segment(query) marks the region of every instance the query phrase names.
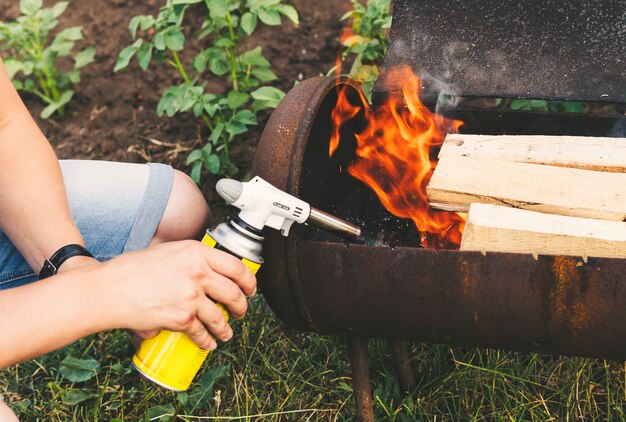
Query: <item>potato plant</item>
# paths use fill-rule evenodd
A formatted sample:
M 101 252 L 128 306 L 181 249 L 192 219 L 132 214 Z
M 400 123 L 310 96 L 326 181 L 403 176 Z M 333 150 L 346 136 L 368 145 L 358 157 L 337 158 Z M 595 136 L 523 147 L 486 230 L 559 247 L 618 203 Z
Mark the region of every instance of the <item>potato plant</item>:
M 130 22 L 129 27 L 134 43 L 121 50 L 114 71 L 126 68 L 134 56 L 142 70 L 147 70 L 152 62 L 164 63 L 175 68 L 183 83 L 165 88 L 157 108 L 158 115 L 174 116 L 180 113 L 192 113 L 204 122 L 210 134 L 204 146 L 191 152 L 186 163 L 192 167 L 191 176 L 198 184 L 203 168 L 214 174 L 233 176 L 239 171 L 231 161 L 229 152 L 230 144 L 240 135 L 248 131 L 249 127 L 258 123 L 257 114 L 262 110 L 276 107 L 284 95 L 283 91 L 265 84 L 277 79 L 260 47 L 241 52 L 242 40 L 253 34 L 259 23 L 274 26 L 281 25 L 283 15 L 297 25 L 298 15 L 294 7 L 279 0 L 168 0 L 160 10 L 156 18 L 150 15 L 134 16 Z M 181 58 L 185 45 L 185 13 L 191 11 L 205 17 L 196 36 L 203 47 L 185 64 Z M 224 77 L 228 82 L 228 89 L 224 92 L 208 92 L 207 80 L 214 77 Z
M 92 47 L 87 47 L 74 55 L 72 68 L 68 71 L 60 70 L 59 59 L 63 57 L 71 57 L 76 42 L 83 39 L 82 27 L 76 26 L 64 29 L 52 37 L 52 30 L 59 24 L 57 19 L 69 5 L 69 1 L 62 1 L 49 8 L 43 8 L 43 0 L 20 0 L 20 15 L 15 21 L 6 23 L 0 21 L 0 51 L 7 51 L 4 62 L 10 77 L 18 90 L 33 94 L 38 97 L 47 105 L 40 114 L 45 119 L 56 113 L 63 116 L 67 103 L 72 99 L 74 92 L 71 87 L 80 81 L 80 70 L 94 60 L 96 50 Z
M 369 97 L 375 82 L 379 74 L 379 66 L 386 54 L 388 42 L 387 37 L 392 20 L 390 0 L 367 0 L 366 4 L 362 4 L 360 0 L 351 0 L 352 8 L 341 17 L 341 21 L 350 21 L 347 36 L 342 37 L 342 45 L 347 48 L 342 52 L 342 61 L 352 56 L 353 60 L 347 76 L 360 83 L 365 94 Z M 334 67 L 331 72 L 337 71 Z

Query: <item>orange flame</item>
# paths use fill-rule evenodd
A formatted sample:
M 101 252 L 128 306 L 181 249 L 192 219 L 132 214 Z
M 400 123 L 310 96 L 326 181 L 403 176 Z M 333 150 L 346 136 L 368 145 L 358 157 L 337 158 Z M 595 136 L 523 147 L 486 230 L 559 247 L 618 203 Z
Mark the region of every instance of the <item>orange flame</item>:
M 423 246 L 432 248 L 457 247 L 460 243 L 465 220 L 455 213 L 432 210 L 426 198 L 426 188 L 437 162 L 431 156 L 432 149 L 441 145 L 447 133 L 456 133 L 463 122 L 449 119 L 433 113 L 424 106 L 417 95 L 422 83 L 407 66 L 390 71 L 388 78 L 403 81 L 402 98 L 391 96 L 387 103 L 372 110 L 364 109 L 367 125 L 362 132 L 355 135 L 357 140 L 356 159 L 348 167 L 348 172 L 374 190 L 385 208 L 398 217 L 412 219 L 420 232 Z M 349 103 L 342 89 L 332 115 L 333 128 L 328 154 L 333 155 L 339 145 L 341 125 L 360 112 L 360 108 Z

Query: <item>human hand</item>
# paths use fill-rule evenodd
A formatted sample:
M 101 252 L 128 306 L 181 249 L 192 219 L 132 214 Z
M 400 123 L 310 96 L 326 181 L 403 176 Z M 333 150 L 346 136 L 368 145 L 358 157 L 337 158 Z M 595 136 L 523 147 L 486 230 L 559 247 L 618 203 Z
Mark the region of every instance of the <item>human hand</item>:
M 225 342 L 232 337 L 232 330 L 214 301 L 218 302 L 225 306 L 234 318 L 243 318 L 247 309 L 246 297 L 256 293 L 256 278 L 248 268 L 238 259 L 229 254 L 191 240 L 160 244 L 145 250 L 124 254 L 98 266 L 108 280 L 102 280 L 110 301 L 111 316 L 115 327 L 132 329 L 142 337 L 148 337 L 161 329 L 184 332 L 203 349 L 211 350 L 216 347 L 215 338 Z

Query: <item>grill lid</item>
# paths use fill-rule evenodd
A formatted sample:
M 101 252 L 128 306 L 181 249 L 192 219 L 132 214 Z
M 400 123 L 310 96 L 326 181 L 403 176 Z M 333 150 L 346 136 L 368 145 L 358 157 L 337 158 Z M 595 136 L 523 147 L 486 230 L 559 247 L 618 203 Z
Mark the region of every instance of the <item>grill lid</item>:
M 462 96 L 532 98 L 626 103 L 626 5 L 624 0 L 549 0 L 535 1 L 513 0 L 395 0 L 389 46 L 380 76 L 375 86 L 373 98 L 375 104 L 389 93 L 400 89 L 399 81 L 386 77 L 386 70 L 396 66 L 409 65 L 424 81 L 426 103 L 432 103 L 439 93 Z

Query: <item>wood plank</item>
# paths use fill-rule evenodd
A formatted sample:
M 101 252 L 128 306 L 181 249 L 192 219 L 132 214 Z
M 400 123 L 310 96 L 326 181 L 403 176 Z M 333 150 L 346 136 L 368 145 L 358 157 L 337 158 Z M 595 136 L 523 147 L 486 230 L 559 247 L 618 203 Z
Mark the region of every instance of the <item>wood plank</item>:
M 427 196 L 432 207 L 451 211 L 467 211 L 471 203 L 490 203 L 555 214 L 620 221 L 626 219 L 626 173 L 612 173 L 525 163 L 521 163 L 482 158 L 449 156 L 440 159 L 427 188 Z
M 494 135 L 448 134 L 439 153 L 439 158 L 450 156 L 459 156 L 489 158 L 528 163 L 553 165 L 601 171 L 620 172 L 626 172 L 626 138 L 567 136 Z
M 626 223 L 620 222 L 563 216 L 547 214 L 488 204 L 471 204 L 461 243 L 460 250 L 521 253 L 591 257 L 626 258 Z

